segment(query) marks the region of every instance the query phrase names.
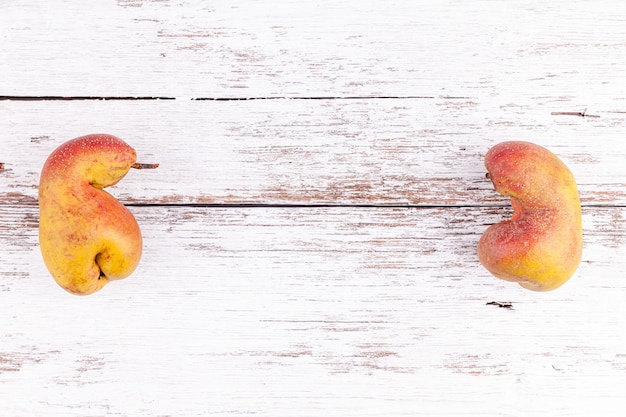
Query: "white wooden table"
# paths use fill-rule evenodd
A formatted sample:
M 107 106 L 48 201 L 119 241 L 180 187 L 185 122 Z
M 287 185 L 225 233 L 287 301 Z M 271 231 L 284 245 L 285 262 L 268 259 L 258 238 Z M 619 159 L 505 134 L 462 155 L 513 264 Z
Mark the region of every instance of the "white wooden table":
M 85 1 L 0 1 L 0 223 L 0 407 L 2 416 L 149 416 L 624 416 L 626 407 L 626 5 L 618 1 L 312 1 L 217 1 L 119 0 Z M 132 172 L 110 191 L 135 213 L 144 235 L 144 256 L 133 276 L 86 298 L 66 294 L 50 277 L 39 254 L 37 189 L 40 169 L 52 149 L 69 139 L 96 131 L 120 136 L 138 151 L 140 161 L 161 163 L 156 171 Z M 579 184 L 585 233 L 583 260 L 574 278 L 553 293 L 534 293 L 494 278 L 477 262 L 476 243 L 488 225 L 508 218 L 512 210 L 484 176 L 483 156 L 491 146 L 505 140 L 529 140 L 551 149 L 571 168 Z

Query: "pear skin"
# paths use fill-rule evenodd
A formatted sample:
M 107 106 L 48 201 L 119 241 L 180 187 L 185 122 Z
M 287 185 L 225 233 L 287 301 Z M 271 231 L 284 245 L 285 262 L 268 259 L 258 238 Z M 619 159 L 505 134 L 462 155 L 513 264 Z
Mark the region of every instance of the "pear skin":
M 103 189 L 118 183 L 135 163 L 136 151 L 120 139 L 110 135 L 95 134 L 80 137 L 66 142 L 52 152 L 45 163 L 40 176 L 39 195 L 40 216 L 39 235 L 40 247 L 45 265 L 57 283 L 68 292 L 79 295 L 89 295 L 99 290 L 110 281 L 124 278 L 130 275 L 138 265 L 142 252 L 142 236 L 138 223 L 128 209 Z
M 516 282 L 524 288 L 537 291 L 550 291 L 563 285 L 575 272 L 581 260 L 583 239 L 581 209 L 576 181 L 570 170 L 558 157 L 548 150 L 533 143 L 516 141 L 500 143 L 489 150 L 485 157 L 485 166 L 496 191 L 511 198 L 513 214 L 511 219 L 491 226 L 485 231 L 478 244 L 478 257 L 483 266 L 495 276 L 504 280 Z

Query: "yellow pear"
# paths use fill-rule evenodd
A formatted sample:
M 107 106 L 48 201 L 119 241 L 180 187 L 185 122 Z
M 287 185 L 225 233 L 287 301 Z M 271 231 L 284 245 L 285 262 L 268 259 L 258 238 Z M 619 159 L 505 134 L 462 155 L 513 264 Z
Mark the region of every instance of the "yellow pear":
M 120 181 L 131 168 L 155 168 L 159 165 L 136 164 L 136 151 L 119 138 L 104 134 L 94 134 L 80 137 L 66 142 L 52 152 L 45 163 L 41 173 L 39 189 L 40 222 L 39 229 L 39 240 L 44 262 L 56 282 L 68 292 L 79 295 L 86 295 L 96 292 L 111 280 L 121 279 L 130 275 L 138 265 L 142 251 L 142 236 L 137 222 L 129 210 L 103 189 Z
M 497 144 L 488 151 L 485 157 L 485 166 L 496 191 L 511 198 L 513 214 L 511 219 L 491 226 L 485 231 L 478 244 L 479 259 L 483 266 L 495 276 L 504 280 L 516 282 L 524 288 L 537 291 L 548 291 L 560 287 L 574 274 L 581 260 L 583 241 L 581 209 L 576 182 L 572 173 L 558 157 L 545 148 L 529 142 L 513 141 Z

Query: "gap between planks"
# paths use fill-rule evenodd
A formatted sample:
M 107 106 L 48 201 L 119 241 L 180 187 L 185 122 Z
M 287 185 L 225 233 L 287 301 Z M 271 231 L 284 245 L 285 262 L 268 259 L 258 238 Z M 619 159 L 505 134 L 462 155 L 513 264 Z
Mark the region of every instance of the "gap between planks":
M 298 209 L 325 208 L 386 209 L 453 209 L 476 208 L 508 209 L 512 208 L 510 204 L 357 204 L 353 204 L 313 203 L 309 204 L 295 203 L 291 204 L 287 203 L 146 203 L 137 202 L 135 203 L 122 203 L 127 207 L 143 207 L 148 208 L 153 207 L 157 208 L 161 207 L 168 208 L 294 208 Z M 626 204 L 581 204 L 581 208 L 626 208 Z M 6 204 L 12 206 L 38 206 L 38 201 L 25 201 L 20 203 Z
M 471 99 L 471 97 L 459 96 L 444 96 L 410 95 L 405 96 L 393 95 L 387 95 L 339 96 L 271 96 L 249 97 L 196 97 L 186 98 L 162 96 L 48 96 L 44 95 L 38 96 L 20 96 L 0 95 L 0 101 L 135 101 L 168 100 L 212 101 L 243 101 L 266 100 L 348 100 L 393 99 L 445 99 L 452 100 L 456 99 L 463 100 Z

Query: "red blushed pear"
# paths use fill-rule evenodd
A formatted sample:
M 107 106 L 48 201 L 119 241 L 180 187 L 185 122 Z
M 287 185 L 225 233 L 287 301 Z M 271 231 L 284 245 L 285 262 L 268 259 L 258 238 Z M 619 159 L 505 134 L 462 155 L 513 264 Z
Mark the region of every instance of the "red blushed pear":
M 142 253 L 142 238 L 140 229 L 133 215 L 117 200 L 103 189 L 120 181 L 131 168 L 157 168 L 157 164 L 136 164 L 136 151 L 119 138 L 102 133 L 80 137 L 69 141 L 54 150 L 45 163 L 40 177 L 39 194 L 40 217 L 39 240 L 44 263 L 57 283 L 68 292 L 79 295 L 86 295 L 98 291 L 109 281 L 125 278 L 133 272 L 138 264 Z
M 511 198 L 513 214 L 511 219 L 491 226 L 485 231 L 478 244 L 478 257 L 483 266 L 495 276 L 502 279 L 519 283 L 522 287 L 537 291 L 547 291 L 555 289 L 564 284 L 576 271 L 582 257 L 582 223 L 580 202 L 576 182 L 568 167 L 553 153 L 536 144 L 518 141 L 501 143 L 488 150 L 485 159 L 485 166 L 496 191 Z

